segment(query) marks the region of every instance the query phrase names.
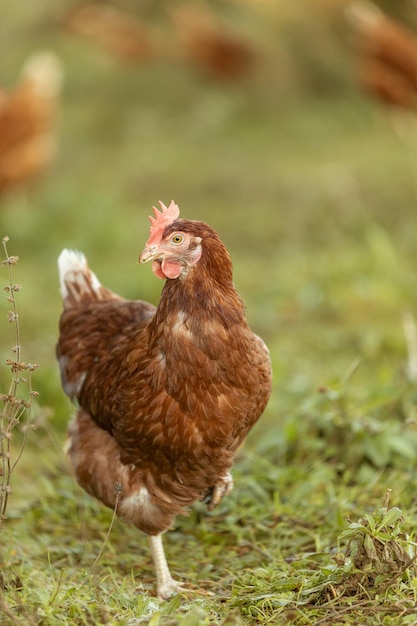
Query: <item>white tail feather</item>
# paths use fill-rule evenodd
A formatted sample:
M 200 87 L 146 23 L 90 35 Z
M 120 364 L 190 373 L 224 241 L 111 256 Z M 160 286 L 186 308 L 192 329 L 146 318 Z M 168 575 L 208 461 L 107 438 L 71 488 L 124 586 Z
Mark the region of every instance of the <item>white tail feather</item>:
M 58 259 L 58 263 L 60 286 L 61 295 L 64 301 L 70 296 L 68 285 L 72 283 L 76 283 L 79 292 L 87 292 L 93 290 L 99 290 L 102 284 L 88 266 L 86 258 L 84 254 L 76 250 L 64 249 L 61 253 Z

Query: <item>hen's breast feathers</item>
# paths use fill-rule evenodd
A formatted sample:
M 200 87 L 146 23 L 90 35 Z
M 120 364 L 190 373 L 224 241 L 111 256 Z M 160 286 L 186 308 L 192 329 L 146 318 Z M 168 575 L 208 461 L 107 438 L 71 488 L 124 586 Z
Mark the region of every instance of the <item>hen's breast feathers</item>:
M 129 462 L 146 462 L 151 449 L 157 448 L 173 461 L 181 451 L 190 453 L 201 444 L 235 450 L 260 413 L 259 404 L 264 402 L 264 394 L 258 392 L 259 383 L 268 384 L 269 368 L 263 365 L 267 355 L 266 347 L 246 326 L 234 325 L 228 330 L 211 320 L 198 323 L 198 332 L 192 330 L 193 325 L 187 325 L 181 312 L 171 313 L 155 334 L 153 307 L 147 303 L 116 300 L 105 302 L 91 302 L 67 310 L 61 318 L 61 337 L 58 349 L 64 388 L 67 393 L 76 397 L 97 423 L 115 436 Z

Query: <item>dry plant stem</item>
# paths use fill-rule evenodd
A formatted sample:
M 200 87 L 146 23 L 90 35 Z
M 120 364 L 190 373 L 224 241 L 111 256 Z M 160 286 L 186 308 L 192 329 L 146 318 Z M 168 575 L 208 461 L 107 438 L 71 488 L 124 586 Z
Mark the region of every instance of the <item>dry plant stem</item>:
M 8 605 L 3 598 L 0 597 L 0 616 L 2 613 L 10 619 L 10 623 L 17 625 L 15 626 L 20 626 L 22 623 L 18 618 L 12 611 Z
M 92 568 L 96 566 L 102 554 L 110 536 L 116 517 L 121 491 L 122 493 L 122 486 L 117 482 L 114 487 L 116 495 L 116 499 L 113 511 L 112 519 L 111 519 L 109 527 L 102 545 L 99 552 L 96 557 L 93 563 Z
M 11 480 L 13 472 L 22 455 L 26 443 L 28 426 L 33 398 L 37 394 L 32 388 L 30 372 L 34 371 L 38 366 L 34 364 L 28 364 L 21 361 L 20 331 L 16 300 L 16 294 L 20 289 L 20 285 L 13 283 L 13 267 L 18 261 L 18 257 L 8 255 L 7 247 L 8 237 L 4 237 L 2 241 L 5 255 L 2 265 L 8 267 L 9 277 L 8 285 L 4 288 L 7 294 L 7 301 L 12 305 L 7 316 L 8 322 L 14 325 L 15 335 L 15 344 L 13 349 L 14 359 L 7 359 L 6 364 L 10 367 L 12 374 L 8 394 L 1 394 L 1 399 L 4 404 L 3 409 L 0 414 L 0 474 L 1 478 L 0 491 L 0 530 L 6 517 L 6 513 L 9 497 L 12 491 L 11 486 Z M 26 413 L 26 423 L 22 428 L 23 437 L 21 446 L 16 458 L 12 461 L 12 431 L 19 424 Z M 22 399 L 18 394 L 19 386 L 22 382 L 28 385 L 28 400 Z M 22 376 L 25 371 L 28 375 Z

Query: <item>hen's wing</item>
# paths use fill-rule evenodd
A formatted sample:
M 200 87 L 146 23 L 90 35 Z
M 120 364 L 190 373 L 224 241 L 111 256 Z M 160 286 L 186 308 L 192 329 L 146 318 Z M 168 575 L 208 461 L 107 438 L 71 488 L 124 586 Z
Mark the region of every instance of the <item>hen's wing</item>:
M 108 371 L 108 367 L 116 355 L 128 354 L 132 340 L 147 324 L 154 314 L 155 307 L 147 302 L 122 300 L 115 295 L 115 299 L 81 302 L 63 312 L 60 321 L 60 337 L 57 348 L 57 355 L 59 363 L 63 388 L 66 394 L 73 399 L 81 400 L 84 382 L 94 375 L 97 385 L 97 393 L 103 393 L 103 387 L 108 386 L 110 376 L 116 374 L 117 378 L 123 375 L 122 369 L 124 362 L 115 363 L 116 372 Z M 94 409 L 92 415 L 96 417 Z

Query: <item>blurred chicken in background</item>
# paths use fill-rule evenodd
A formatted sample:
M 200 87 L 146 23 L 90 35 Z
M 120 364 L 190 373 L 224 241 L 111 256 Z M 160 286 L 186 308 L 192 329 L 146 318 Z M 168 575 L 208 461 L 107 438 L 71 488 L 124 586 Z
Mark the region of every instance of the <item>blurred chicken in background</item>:
M 232 31 L 221 22 L 214 12 L 210 11 L 207 6 L 196 6 L 188 4 L 171 10 L 171 16 L 178 38 L 178 48 L 184 59 L 208 74 L 224 80 L 237 80 L 246 75 L 253 67 L 256 55 L 253 48 L 244 36 Z
M 358 2 L 351 5 L 348 10 L 348 16 L 355 30 L 358 42 L 358 77 L 360 84 L 365 91 L 382 103 L 402 109 L 415 109 L 417 102 L 417 37 L 409 30 L 402 25 L 388 17 L 377 7 L 369 2 Z
M 54 160 L 56 153 L 56 130 L 55 126 L 62 81 L 62 66 L 56 55 L 50 52 L 38 52 L 29 57 L 22 69 L 18 83 L 10 92 L 0 91 L 0 193 L 24 185 L 42 173 Z
M 148 29 L 136 16 L 128 14 L 111 6 L 87 5 L 73 11 L 67 18 L 67 24 L 71 29 L 98 44 L 110 53 L 123 61 L 135 63 L 149 59 L 153 54 L 153 46 L 152 37 Z

